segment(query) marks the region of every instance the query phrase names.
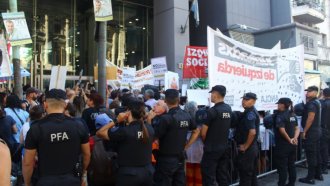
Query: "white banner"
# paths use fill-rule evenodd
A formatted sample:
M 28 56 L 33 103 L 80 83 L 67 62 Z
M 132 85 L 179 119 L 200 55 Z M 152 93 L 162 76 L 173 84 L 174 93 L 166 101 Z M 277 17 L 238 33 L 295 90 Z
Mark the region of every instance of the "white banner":
M 121 84 L 120 88 L 123 89 L 130 89 L 132 88 L 135 76 L 136 69 L 135 68 L 125 67 L 123 69 Z
M 208 106 L 210 105 L 210 97 L 209 90 L 201 89 L 188 89 L 187 92 L 188 101 L 193 101 L 197 103 L 197 105 L 201 105 Z
M 139 89 L 139 90 L 145 85 L 154 85 L 154 77 L 152 71 L 152 69 L 151 64 L 143 69 L 136 71 L 133 87 L 135 89 Z
M 165 90 L 170 89 L 174 89 L 179 90 L 179 75 L 178 73 L 174 73 L 174 72 L 169 71 L 165 73 L 165 79 L 164 86 Z
M 209 82 L 210 88 L 216 85 L 222 85 L 226 86 L 227 90 L 225 101 L 232 106 L 232 110 L 242 110 L 241 99 L 244 93 L 251 92 L 256 93 L 258 98 L 256 106 L 257 110 L 271 110 L 277 108 L 276 103 L 279 98 L 284 97 L 288 97 L 292 99 L 294 103 L 298 103 L 304 100 L 304 85 L 303 46 L 299 46 L 292 48 L 280 50 L 272 50 L 253 47 L 239 42 L 227 37 L 221 33 L 208 28 L 208 46 L 209 54 L 208 58 L 209 64 Z
M 54 88 L 59 89 L 65 90 L 66 79 L 67 73 L 67 66 L 53 66 L 51 70 L 51 75 L 49 89 L 50 90 Z
M 156 58 L 152 58 L 151 60 L 151 63 L 153 71 L 155 83 L 154 84 L 158 86 L 160 83 L 160 85 L 164 85 L 164 81 L 165 73 L 167 72 L 167 68 L 166 57 L 160 57 Z
M 29 31 L 27 25 L 24 12 L 17 12 L 13 13 L 2 13 L 2 15 L 7 35 L 7 40 L 10 41 L 12 47 L 13 46 L 22 45 L 32 43 L 32 42 Z
M 95 21 L 108 21 L 113 19 L 113 14 L 111 0 L 93 0 L 94 7 Z
M 0 77 L 9 77 L 13 75 L 13 71 L 11 69 L 10 64 L 9 53 L 8 55 L 6 40 L 2 37 L 4 36 L 0 35 L 0 50 L 1 54 L 0 61 Z

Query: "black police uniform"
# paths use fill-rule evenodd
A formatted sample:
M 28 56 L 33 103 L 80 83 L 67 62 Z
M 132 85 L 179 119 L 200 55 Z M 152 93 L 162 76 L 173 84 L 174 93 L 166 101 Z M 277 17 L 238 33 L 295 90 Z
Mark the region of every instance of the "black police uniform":
M 185 186 L 185 182 L 184 161 L 185 158 L 184 153 L 184 146 L 185 148 L 187 134 L 189 130 L 196 130 L 196 125 L 189 114 L 178 107 L 172 109 L 170 109 L 168 113 L 163 115 L 158 125 L 155 129 L 155 137 L 159 139 L 159 154 L 156 160 L 156 169 L 154 177 L 154 184 L 158 186 L 172 186 L 170 185 L 179 186 Z
M 295 132 L 295 127 L 298 127 L 297 119 L 294 114 L 287 110 L 283 112 L 278 112 L 275 116 L 275 124 L 274 128 L 275 138 L 275 142 L 276 146 L 274 150 L 274 155 L 279 177 L 278 186 L 285 186 L 287 178 L 287 173 L 289 173 L 289 182 L 288 186 L 294 186 L 296 179 L 296 171 L 295 166 L 296 154 L 297 146 L 291 144 L 282 136 L 280 132 L 280 128 L 284 128 L 290 139 L 294 138 Z
M 116 186 L 152 186 L 152 177 L 154 170 L 151 164 L 152 147 L 152 143 L 154 135 L 154 131 L 150 124 L 144 124 L 148 131 L 149 135 L 149 139 L 146 144 L 142 140 L 142 134 L 143 136 L 142 127 L 140 121 L 132 121 L 128 126 L 124 127 L 116 127 L 109 129 L 108 134 L 110 141 L 118 143 L 118 150 L 117 148 L 119 169 L 118 174 Z
M 228 139 L 229 131 L 231 124 L 231 114 L 232 112 L 231 107 L 223 102 L 221 102 L 214 105 L 214 107 L 210 108 L 207 113 L 207 122 L 204 124 L 208 126 L 208 129 L 204 143 L 204 152 L 203 157 L 201 163 L 201 168 L 203 185 L 211 186 L 214 185 L 228 185 L 229 170 L 228 167 L 229 158 L 225 153 L 228 146 Z
M 307 179 L 312 180 L 321 176 L 321 162 L 320 147 L 321 125 L 321 120 L 320 115 L 321 117 L 320 109 L 321 111 L 321 105 L 319 101 L 315 98 L 306 103 L 304 110 L 304 113 L 302 119 L 302 127 L 305 128 L 306 122 L 308 117 L 308 113 L 312 112 L 315 113 L 314 121 L 313 122 L 311 126 L 305 135 L 305 140 L 303 141 L 307 160 L 308 166 L 308 172 Z
M 322 165 L 321 169 L 326 172 L 328 164 L 329 149 L 330 141 L 330 100 L 329 98 L 321 101 L 322 108 L 321 121 L 322 134 L 321 139 L 320 145 L 321 151 Z
M 79 161 L 79 157 L 81 153 L 81 144 L 85 144 L 88 143 L 88 134 L 82 125 L 76 123 L 74 119 L 67 117 L 63 114 L 59 113 L 60 114 L 50 114 L 44 118 L 33 124 L 27 134 L 25 145 L 25 149 L 36 149 L 38 153 L 38 172 L 39 178 L 37 186 L 65 185 L 80 186 L 81 184 L 81 179 L 76 174 L 76 166 Z
M 238 145 L 241 145 L 247 142 L 249 131 L 251 129 L 256 129 L 256 135 L 252 143 L 248 149 L 244 152 L 239 152 L 237 159 L 238 169 L 240 177 L 240 186 L 257 186 L 257 178 L 256 176 L 257 166 L 258 148 L 257 141 L 259 134 L 259 128 L 260 122 L 259 115 L 256 109 L 253 107 L 245 110 L 241 117 L 240 121 L 237 126 L 236 131 L 235 138 Z

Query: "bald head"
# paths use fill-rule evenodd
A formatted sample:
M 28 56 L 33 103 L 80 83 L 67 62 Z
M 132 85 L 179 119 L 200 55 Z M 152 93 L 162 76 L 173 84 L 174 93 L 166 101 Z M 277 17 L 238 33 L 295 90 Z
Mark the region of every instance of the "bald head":
M 163 101 L 165 100 L 159 100 L 155 105 L 153 109 L 153 111 L 157 114 L 155 115 L 160 115 L 166 113 L 167 109 L 167 106 L 165 102 Z

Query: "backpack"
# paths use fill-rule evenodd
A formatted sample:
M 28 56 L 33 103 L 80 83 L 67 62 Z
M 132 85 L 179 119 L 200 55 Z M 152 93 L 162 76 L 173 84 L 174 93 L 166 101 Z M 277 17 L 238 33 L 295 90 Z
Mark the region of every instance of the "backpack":
M 115 184 L 115 180 L 117 171 L 119 167 L 118 168 L 117 159 L 117 152 L 107 151 L 106 150 L 102 139 L 97 137 L 98 136 L 93 136 L 94 141 L 94 145 L 93 149 L 91 153 L 91 158 L 88 170 L 89 181 L 94 185 L 110 185 Z

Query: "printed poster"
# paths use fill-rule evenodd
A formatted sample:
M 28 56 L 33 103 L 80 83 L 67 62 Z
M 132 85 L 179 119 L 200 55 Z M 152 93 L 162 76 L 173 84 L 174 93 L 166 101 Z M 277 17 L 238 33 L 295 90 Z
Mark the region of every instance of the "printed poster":
M 95 21 L 99 21 L 101 22 L 108 21 L 113 19 L 113 14 L 111 0 L 93 0 L 94 7 Z
M 11 77 L 13 74 L 13 70 L 12 72 L 11 68 L 9 56 L 7 49 L 7 43 L 3 36 L 0 35 L 0 77 Z
M 141 90 L 144 86 L 145 85 L 154 85 L 154 77 L 152 71 L 152 66 L 150 65 L 140 70 L 136 71 L 133 87 L 134 89 L 138 89 Z
M 167 68 L 166 57 L 160 57 L 156 58 L 152 58 L 151 61 L 152 69 L 154 76 L 154 85 L 158 85 L 157 86 L 160 84 L 161 86 L 165 84 L 164 83 L 165 74 L 168 70 Z
M 183 67 L 183 78 L 207 78 L 206 70 L 208 66 L 208 54 L 207 47 L 187 46 L 186 45 Z
M 174 72 L 169 71 L 165 73 L 165 90 L 170 89 L 174 89 L 179 90 L 179 75 L 178 73 L 174 73 Z

